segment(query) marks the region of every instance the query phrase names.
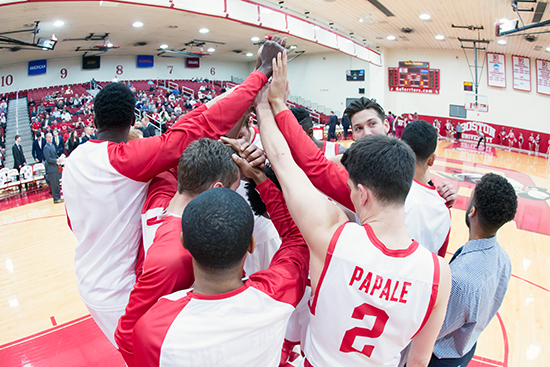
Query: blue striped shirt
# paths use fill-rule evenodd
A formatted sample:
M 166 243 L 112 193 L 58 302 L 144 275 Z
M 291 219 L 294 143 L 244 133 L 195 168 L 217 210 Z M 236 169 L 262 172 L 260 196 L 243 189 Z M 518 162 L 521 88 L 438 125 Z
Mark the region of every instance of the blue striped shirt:
M 451 261 L 452 287 L 444 322 L 434 348 L 434 355 L 439 358 L 461 358 L 469 352 L 477 341 L 481 333 L 487 326 L 498 310 L 503 301 L 511 274 L 511 262 L 507 253 L 498 243 L 495 236 L 490 238 L 469 241 L 463 247 L 459 255 Z

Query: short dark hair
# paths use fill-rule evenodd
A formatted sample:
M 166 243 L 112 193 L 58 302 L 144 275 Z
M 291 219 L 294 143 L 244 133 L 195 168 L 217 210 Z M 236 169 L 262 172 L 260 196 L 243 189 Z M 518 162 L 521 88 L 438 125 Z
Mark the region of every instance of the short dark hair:
M 415 158 L 414 154 L 408 145 L 398 139 L 381 135 L 373 135 L 364 137 L 356 141 L 343 155 L 341 161 L 354 185 L 361 184 L 370 189 L 380 202 L 388 204 L 403 204 L 411 186 L 415 171 Z
M 21 135 L 15 135 L 14 140 L 17 140 L 20 136 Z
M 184 246 L 188 249 L 195 260 L 200 266 L 210 270 L 230 269 L 237 265 L 245 255 L 250 244 L 254 223 L 253 215 L 248 204 L 245 199 L 235 192 L 226 188 L 215 188 L 204 192 L 189 202 L 182 215 L 182 231 Z
M 304 131 L 309 132 L 307 131 L 313 127 L 313 123 L 309 112 L 307 109 L 299 107 L 294 107 L 289 110 L 293 113 L 293 114 L 301 126 Z
M 99 92 L 94 99 L 94 108 L 95 116 L 94 121 L 98 129 L 114 129 L 131 126 L 135 117 L 134 113 L 135 107 L 135 96 L 128 86 L 123 83 L 110 83 Z
M 219 180 L 225 187 L 229 188 L 239 178 L 239 170 L 237 164 L 233 161 L 232 156 L 235 151 L 221 142 L 205 138 L 202 138 L 191 143 L 183 153 L 180 158 L 178 168 L 178 192 L 181 193 L 185 192 L 192 195 L 197 195 L 208 189 L 211 184 Z
M 260 216 L 267 212 L 266 205 L 261 198 L 260 194 L 256 190 L 256 186 L 255 182 L 250 178 L 249 181 L 245 184 L 245 188 L 247 192 L 247 196 L 250 203 L 251 208 L 255 215 Z M 280 184 L 273 170 L 269 164 L 266 164 L 266 168 L 264 171 L 264 173 L 268 179 L 269 179 L 282 191 Z
M 37 131 L 35 136 L 38 138 L 41 137 L 41 132 L 39 131 Z
M 436 131 L 431 124 L 423 120 L 415 120 L 407 125 L 403 131 L 401 139 L 409 145 L 415 154 L 417 161 L 425 162 L 435 151 L 437 147 L 437 142 L 438 136 Z
M 385 113 L 383 107 L 377 103 L 376 99 L 369 99 L 365 97 L 362 97 L 352 102 L 344 111 L 344 114 L 348 116 L 350 123 L 352 120 L 352 116 L 357 113 L 363 110 L 370 109 L 374 109 L 383 123 L 385 119 Z
M 518 205 L 516 192 L 513 187 L 507 179 L 499 175 L 492 173 L 488 173 L 483 176 L 476 186 L 474 191 L 473 202 L 479 217 L 479 221 L 482 226 L 490 230 L 496 231 L 504 224 L 514 219 Z

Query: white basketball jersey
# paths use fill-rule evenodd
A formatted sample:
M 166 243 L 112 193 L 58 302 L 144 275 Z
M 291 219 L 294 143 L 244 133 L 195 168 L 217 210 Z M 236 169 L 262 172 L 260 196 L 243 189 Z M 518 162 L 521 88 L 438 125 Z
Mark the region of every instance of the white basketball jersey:
M 437 254 L 442 246 L 447 243 L 451 225 L 451 220 L 450 211 L 446 205 L 445 201 L 439 194 L 434 186 L 424 185 L 414 180 L 405 202 L 404 210 L 405 214 L 405 223 L 409 237 L 415 240 L 432 252 Z
M 354 223 L 345 223 L 334 234 L 327 252 L 325 263 L 314 297 L 310 300 L 310 326 L 307 333 L 305 346 L 306 366 L 322 367 L 347 366 L 397 366 L 401 351 L 423 327 L 432 311 L 437 295 L 439 280 L 439 264 L 437 256 L 413 241 L 407 249 L 391 250 L 377 239 L 371 227 L 367 225 L 361 226 Z
M 324 155 L 327 159 L 330 159 L 338 155 L 339 145 L 339 144 L 331 142 L 325 141 L 324 140 L 322 151 Z

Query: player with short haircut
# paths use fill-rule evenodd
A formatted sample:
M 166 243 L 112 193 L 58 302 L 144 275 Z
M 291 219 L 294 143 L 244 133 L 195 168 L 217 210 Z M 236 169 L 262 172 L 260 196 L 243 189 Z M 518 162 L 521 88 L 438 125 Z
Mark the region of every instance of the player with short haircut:
M 139 250 L 142 240 L 140 216 L 150 180 L 160 173 L 176 166 L 183 150 L 193 141 L 203 137 L 217 139 L 228 132 L 249 107 L 258 91 L 266 82 L 271 73 L 271 65 L 267 65 L 277 51 L 283 48 L 277 43 L 268 40 L 261 51 L 262 65 L 247 78 L 240 86 L 182 117 L 164 134 L 146 139 L 127 141 L 129 131 L 134 122 L 135 97 L 132 91 L 122 83 L 112 83 L 104 87 L 96 96 L 94 104 L 95 115 L 94 122 L 98 128 L 97 140 L 93 139 L 72 152 L 65 166 L 63 177 L 63 189 L 68 220 L 78 243 L 75 252 L 75 262 L 79 292 L 94 320 L 109 339 L 115 346 L 114 335 L 118 320 L 123 314 L 135 281 Z
M 354 140 L 357 140 L 364 136 L 370 135 L 385 134 L 389 132 L 389 124 L 385 116 L 384 109 L 377 103 L 376 99 L 370 99 L 362 97 L 353 102 L 345 109 L 344 114 L 346 114 L 351 122 L 352 126 L 352 132 Z
M 269 268 L 250 275 L 248 279 L 242 280 L 243 266 L 247 251 L 252 252 L 254 248 L 253 228 L 254 224 L 253 215 L 247 202 L 239 194 L 224 188 L 215 188 L 201 193 L 188 204 L 182 216 L 182 242 L 192 255 L 195 278 L 195 288 L 174 293 L 159 300 L 136 324 L 133 335 L 136 365 L 145 367 L 186 365 L 191 367 L 214 366 L 264 366 L 275 367 L 279 364 L 286 325 L 290 316 L 303 294 L 309 267 L 309 254 L 306 244 L 290 217 L 281 193 L 272 182 L 264 179 L 257 187 L 267 205 L 269 214 L 283 239 L 281 247 L 275 255 Z
M 181 156 L 177 170 L 174 168 L 155 177 L 151 182 L 142 214 L 142 225 L 144 241 L 144 257 L 143 269 L 138 277 L 131 293 L 125 313 L 119 320 L 115 336 L 116 343 L 127 365 L 131 367 L 135 365 L 133 356 L 132 333 L 135 324 L 157 301 L 161 297 L 177 291 L 190 288 L 193 284 L 194 278 L 190 252 L 181 246 L 180 237 L 181 229 L 181 216 L 188 202 L 201 193 L 211 188 L 224 187 L 235 190 L 239 183 L 239 169 L 231 157 L 234 152 L 231 148 L 218 141 L 203 138 L 191 143 Z
M 465 245 L 457 250 L 450 263 L 452 278 L 452 288 L 444 322 L 435 345 L 429 367 L 455 367 L 468 365 L 474 354 L 478 338 L 497 312 L 503 301 L 511 274 L 511 262 L 509 256 L 497 241 L 496 236 L 498 230 L 506 223 L 514 219 L 517 209 L 517 197 L 513 187 L 505 177 L 490 173 L 483 176 L 472 192 L 466 211 L 466 223 L 469 229 L 469 240 Z
M 404 131 L 401 139 L 410 146 L 416 156 L 415 175 L 405 203 L 405 221 L 408 235 L 432 252 L 444 257 L 447 249 L 451 226 L 451 218 L 449 209 L 446 205 L 444 199 L 440 196 L 431 180 L 429 168 L 435 163 L 438 136 L 437 131 L 427 122 L 423 120 L 417 120 L 408 124 Z
M 437 334 L 444 318 L 450 286 L 450 272 L 447 263 L 407 236 L 403 208 L 415 171 L 415 157 L 410 148 L 399 140 L 381 135 L 369 136 L 356 141 L 344 154 L 342 162 L 349 175 L 350 198 L 362 225 L 350 222 L 343 212 L 323 198 L 294 161 L 290 150 L 272 115 L 286 108 L 284 97 L 286 86 L 286 51 L 274 63 L 274 74 L 269 90 L 262 89 L 255 101 L 264 148 L 279 180 L 291 214 L 308 245 L 311 257 L 311 284 L 314 295 L 310 302 L 311 319 L 304 350 L 306 358 L 305 366 L 391 366 L 399 363 L 400 351 L 412 340 L 409 367 L 425 366 L 429 360 Z

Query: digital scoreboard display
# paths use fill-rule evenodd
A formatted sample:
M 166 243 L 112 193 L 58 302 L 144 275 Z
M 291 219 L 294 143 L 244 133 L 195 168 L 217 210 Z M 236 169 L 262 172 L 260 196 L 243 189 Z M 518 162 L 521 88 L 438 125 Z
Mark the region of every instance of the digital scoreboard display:
M 439 94 L 440 84 L 440 73 L 439 69 L 430 69 L 428 62 L 418 62 L 409 61 L 405 62 L 400 62 L 398 68 L 388 68 L 389 74 L 389 90 L 399 92 L 421 93 L 430 94 Z

